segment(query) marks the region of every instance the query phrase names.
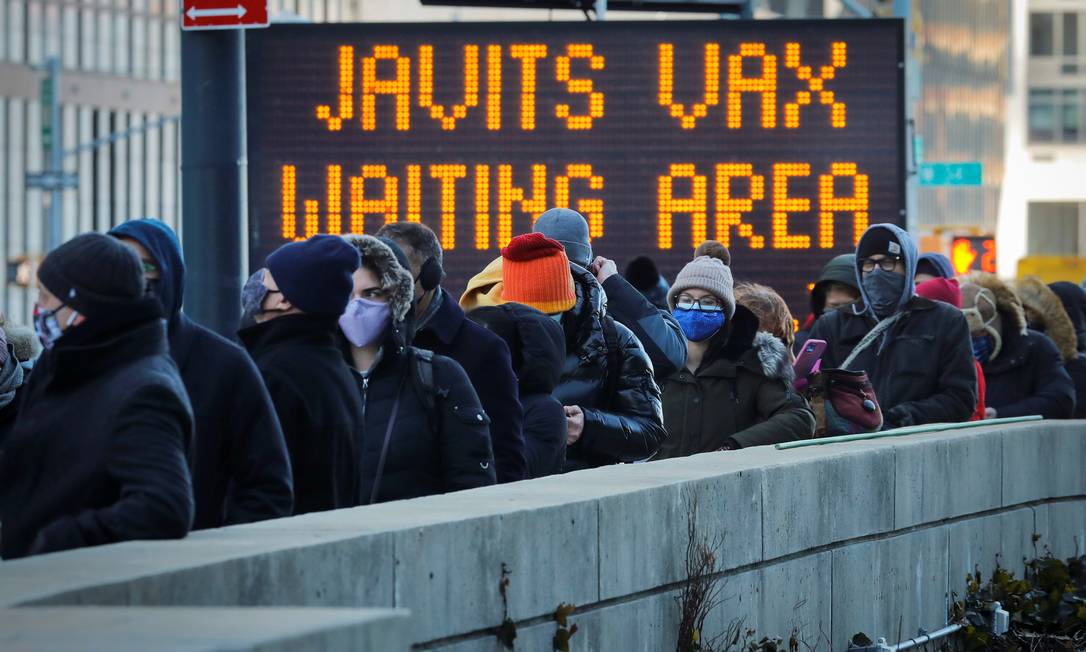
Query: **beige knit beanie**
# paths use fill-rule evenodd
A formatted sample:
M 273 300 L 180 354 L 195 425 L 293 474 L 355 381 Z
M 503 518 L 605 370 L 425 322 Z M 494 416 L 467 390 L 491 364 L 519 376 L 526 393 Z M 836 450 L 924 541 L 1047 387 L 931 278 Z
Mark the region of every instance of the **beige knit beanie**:
M 730 320 L 735 314 L 735 301 L 733 289 L 733 281 L 731 271 L 720 259 L 707 256 L 700 256 L 689 263 L 679 272 L 668 294 L 668 304 L 674 310 L 677 296 L 684 291 L 693 288 L 698 288 L 708 291 L 726 305 L 726 315 Z

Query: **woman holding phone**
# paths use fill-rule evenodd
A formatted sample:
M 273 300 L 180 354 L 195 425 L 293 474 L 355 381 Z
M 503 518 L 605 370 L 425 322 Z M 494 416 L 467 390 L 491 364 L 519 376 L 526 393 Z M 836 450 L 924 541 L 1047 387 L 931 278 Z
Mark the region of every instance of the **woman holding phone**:
M 746 308 L 736 305 L 730 269 L 719 259 L 703 256 L 687 264 L 679 274 L 668 295 L 669 305 L 689 341 L 686 367 L 660 380 L 663 396 L 664 422 L 670 436 L 661 446 L 657 459 L 770 444 L 812 437 L 816 419 L 805 401 L 792 390 L 793 371 L 788 350 L 780 339 L 769 333 L 760 331 L 758 318 Z

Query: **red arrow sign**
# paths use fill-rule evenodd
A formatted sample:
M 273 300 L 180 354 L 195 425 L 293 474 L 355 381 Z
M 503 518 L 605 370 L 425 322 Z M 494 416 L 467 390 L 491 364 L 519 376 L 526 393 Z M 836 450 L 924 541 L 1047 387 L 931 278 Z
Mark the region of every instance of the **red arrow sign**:
M 241 28 L 266 27 L 269 23 L 267 5 L 267 0 L 183 0 L 182 13 L 182 30 L 234 29 Z

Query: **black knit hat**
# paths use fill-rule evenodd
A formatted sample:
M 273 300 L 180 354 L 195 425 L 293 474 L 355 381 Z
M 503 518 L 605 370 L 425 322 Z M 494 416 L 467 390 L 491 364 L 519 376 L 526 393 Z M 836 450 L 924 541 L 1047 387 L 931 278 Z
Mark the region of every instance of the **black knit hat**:
M 353 273 L 360 267 L 360 256 L 356 248 L 348 244 L 342 237 L 320 234 L 303 241 L 285 244 L 267 257 L 266 267 L 285 298 L 304 313 L 339 316 L 344 312 L 353 288 Z
M 866 232 L 856 253 L 857 260 L 862 260 L 875 255 L 885 255 L 891 257 L 900 258 L 904 256 L 903 248 L 901 244 L 890 230 L 885 228 L 870 229 Z
M 80 313 L 88 316 L 142 298 L 146 289 L 142 267 L 137 255 L 117 239 L 99 233 L 88 233 L 76 237 L 61 245 L 48 254 L 38 270 L 38 282 L 64 303 Z

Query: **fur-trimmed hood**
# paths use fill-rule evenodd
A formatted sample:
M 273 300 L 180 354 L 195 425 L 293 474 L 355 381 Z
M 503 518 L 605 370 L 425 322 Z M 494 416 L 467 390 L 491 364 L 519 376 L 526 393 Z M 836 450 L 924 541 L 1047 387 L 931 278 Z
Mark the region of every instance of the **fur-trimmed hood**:
M 795 376 L 794 368 L 790 362 L 787 349 L 777 336 L 765 331 L 760 331 L 755 334 L 752 346 L 761 364 L 763 375 L 768 378 L 780 380 L 790 387 L 793 383 Z
M 374 236 L 349 234 L 342 237 L 357 249 L 361 255 L 362 265 L 376 269 L 381 287 L 389 294 L 389 301 L 394 322 L 402 322 L 413 308 L 414 282 L 410 272 L 401 266 L 392 250 L 384 243 Z
M 1046 284 L 1037 277 L 1030 276 L 1015 282 L 1015 288 L 1025 311 L 1028 323 L 1036 330 L 1042 331 L 1057 345 L 1064 363 L 1074 359 L 1078 356 L 1076 330 L 1060 299 Z
M 0 313 L 0 328 L 4 329 L 9 344 L 17 360 L 23 362 L 34 360 L 42 353 L 42 347 L 40 341 L 33 328 L 11 324 L 7 323 L 5 316 Z
M 962 285 L 973 284 L 989 290 L 995 297 L 998 311 L 1003 320 L 1003 328 L 1013 328 L 1021 334 L 1025 334 L 1027 327 L 1027 322 L 1022 304 L 1018 296 L 1010 286 L 993 274 L 982 272 L 973 272 L 961 277 Z

